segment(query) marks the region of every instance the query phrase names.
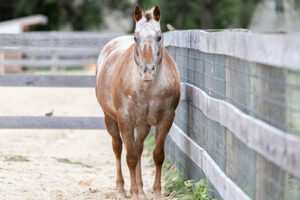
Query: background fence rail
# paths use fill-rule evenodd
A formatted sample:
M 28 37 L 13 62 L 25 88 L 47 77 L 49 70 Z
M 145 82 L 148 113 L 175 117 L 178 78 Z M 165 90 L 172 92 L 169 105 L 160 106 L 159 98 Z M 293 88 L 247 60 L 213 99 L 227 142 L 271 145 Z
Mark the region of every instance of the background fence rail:
M 20 66 L 30 68 L 51 68 L 54 72 L 58 67 L 62 68 L 71 67 L 81 67 L 88 65 L 95 64 L 100 51 L 106 42 L 119 35 L 117 34 L 89 33 L 85 32 L 71 33 L 45 32 L 42 33 L 36 32 L 31 33 L 15 34 L 1 34 L 0 49 L 0 72 L 4 72 L 5 67 Z

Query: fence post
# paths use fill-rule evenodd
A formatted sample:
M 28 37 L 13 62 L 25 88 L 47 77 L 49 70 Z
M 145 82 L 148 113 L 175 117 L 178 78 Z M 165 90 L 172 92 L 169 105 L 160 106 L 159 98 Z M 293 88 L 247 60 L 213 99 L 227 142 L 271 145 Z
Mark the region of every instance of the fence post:
M 51 55 L 51 62 L 52 62 L 56 63 L 54 62 L 56 62 L 58 57 L 57 56 L 56 52 L 52 52 Z M 56 64 L 54 64 L 52 63 L 51 66 L 51 70 L 52 72 L 56 72 L 57 70 L 57 68 Z
M 239 183 L 239 187 L 241 187 L 253 200 L 255 195 L 255 153 L 245 144 L 234 135 L 230 130 L 226 129 L 226 172 L 235 182 Z M 251 79 L 250 75 L 251 71 L 251 67 L 249 63 L 240 59 L 228 56 L 225 56 L 224 63 L 226 70 L 226 97 L 227 101 L 247 114 L 249 114 L 251 98 L 250 89 L 251 91 Z
M 30 59 L 34 62 L 36 59 L 36 54 L 32 55 L 31 55 Z M 32 70 L 35 71 L 36 70 L 36 66 L 32 67 Z
M 3 51 L 0 51 L 0 74 L 4 74 L 5 72 L 5 67 L 3 61 L 4 63 L 5 56 Z
M 285 89 L 286 74 L 284 69 L 276 68 L 269 66 L 258 64 L 256 66 L 256 73 L 255 94 L 256 92 L 255 103 L 256 117 L 276 127 L 286 131 L 286 107 L 281 106 L 283 105 L 276 104 L 272 101 L 278 101 L 283 104 L 287 103 L 286 102 L 286 87 Z M 285 191 L 285 172 L 277 166 L 263 157 L 257 154 L 256 165 L 256 200 L 266 199 L 267 195 L 267 199 L 278 200 L 284 199 Z M 283 84 L 275 84 L 272 82 L 266 80 L 279 80 L 283 82 Z M 280 189 L 277 187 L 280 186 Z M 264 98 L 260 97 L 263 96 Z

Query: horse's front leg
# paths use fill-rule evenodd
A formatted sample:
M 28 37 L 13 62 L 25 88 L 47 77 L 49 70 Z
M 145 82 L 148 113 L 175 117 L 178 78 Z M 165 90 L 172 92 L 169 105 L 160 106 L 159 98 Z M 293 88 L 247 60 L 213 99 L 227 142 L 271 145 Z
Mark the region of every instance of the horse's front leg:
M 155 140 L 156 146 L 153 152 L 153 156 L 156 168 L 155 180 L 153 186 L 153 199 L 160 199 L 161 197 L 161 175 L 162 165 L 164 161 L 165 154 L 164 153 L 164 146 L 166 138 L 171 127 L 174 119 L 175 113 L 175 111 L 169 111 L 168 113 L 163 116 L 156 127 L 155 134 Z
M 130 190 L 131 198 L 134 199 L 138 199 L 138 191 L 136 181 L 136 169 L 138 156 L 137 155 L 137 150 L 134 139 L 134 127 L 133 123 L 129 120 L 129 117 L 118 114 L 117 117 L 119 127 L 126 150 L 126 159 L 130 174 L 131 183 Z
M 143 185 L 141 169 L 141 157 L 143 150 L 144 145 L 144 141 L 147 136 L 149 133 L 151 126 L 147 124 L 145 124 L 137 126 L 136 144 L 137 148 L 138 160 L 136 168 L 136 180 L 137 182 L 139 199 L 141 200 L 146 199 L 146 196 L 143 190 Z

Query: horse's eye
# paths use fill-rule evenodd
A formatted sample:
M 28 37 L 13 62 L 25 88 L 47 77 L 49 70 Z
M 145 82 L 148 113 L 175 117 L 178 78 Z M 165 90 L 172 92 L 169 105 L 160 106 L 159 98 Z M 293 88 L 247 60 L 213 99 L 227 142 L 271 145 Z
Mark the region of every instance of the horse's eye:
M 134 41 L 137 42 L 138 40 L 136 36 L 134 36 Z
M 162 37 L 161 36 L 157 36 L 157 40 L 158 42 L 161 41 Z

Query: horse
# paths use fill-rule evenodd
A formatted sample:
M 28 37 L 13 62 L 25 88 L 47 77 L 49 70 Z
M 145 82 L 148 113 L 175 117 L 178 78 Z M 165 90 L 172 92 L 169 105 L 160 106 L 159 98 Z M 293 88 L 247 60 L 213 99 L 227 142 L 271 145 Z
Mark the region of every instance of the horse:
M 117 174 L 116 178 L 117 194 L 120 197 L 125 197 L 124 182 L 121 166 L 121 156 L 123 142 L 126 149 L 126 161 L 129 169 L 131 182 L 130 193 L 132 199 L 147 199 L 143 189 L 143 185 L 141 169 L 141 157 L 143 150 L 143 143 L 150 131 L 151 126 L 155 126 L 155 148 L 153 152 L 153 157 L 156 169 L 153 187 L 153 195 L 154 199 L 160 199 L 161 195 L 161 171 L 165 156 L 164 151 L 165 140 L 172 125 L 175 115 L 175 111 L 180 99 L 180 79 L 176 64 L 165 48 L 162 44 L 163 36 L 160 27 L 160 21 L 161 13 L 160 8 L 156 6 L 150 10 L 144 11 L 137 5 L 134 10 L 135 28 L 133 35 L 118 37 L 108 42 L 102 49 L 98 58 L 96 74 L 96 97 L 104 113 L 105 123 L 108 132 L 112 138 L 112 147 L 115 155 Z

